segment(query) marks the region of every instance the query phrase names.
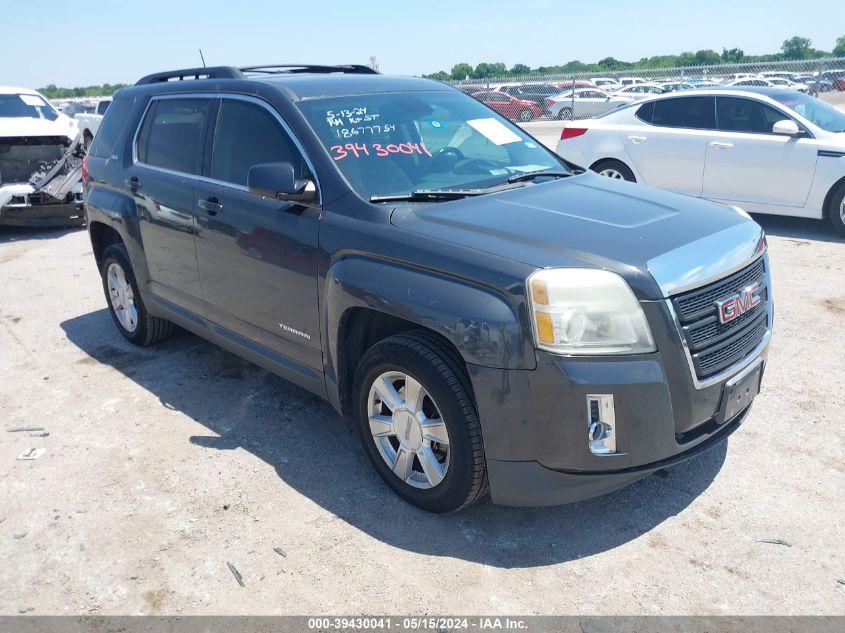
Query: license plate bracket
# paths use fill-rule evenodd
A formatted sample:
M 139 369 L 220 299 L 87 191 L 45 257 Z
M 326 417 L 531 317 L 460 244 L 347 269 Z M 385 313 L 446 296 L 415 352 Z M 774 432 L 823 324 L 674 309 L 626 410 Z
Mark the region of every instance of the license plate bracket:
M 723 424 L 727 421 L 732 419 L 749 405 L 760 391 L 763 364 L 761 360 L 724 384 L 719 414 L 718 412 L 716 419 L 719 424 Z

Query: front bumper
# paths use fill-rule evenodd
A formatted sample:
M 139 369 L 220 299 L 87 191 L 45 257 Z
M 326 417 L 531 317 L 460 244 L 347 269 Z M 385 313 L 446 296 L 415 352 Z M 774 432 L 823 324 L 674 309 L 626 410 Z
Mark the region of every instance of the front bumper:
M 9 206 L 0 208 L 0 226 L 35 227 L 69 227 L 84 226 L 85 222 L 83 205 L 80 201 L 70 203 L 60 203 L 24 206 Z
M 679 464 L 721 444 L 740 426 L 750 411 L 750 407 L 722 426 L 720 430 L 692 448 L 657 462 L 639 466 L 604 472 L 573 472 L 550 469 L 535 461 L 519 461 L 487 460 L 488 477 L 492 500 L 498 504 L 512 506 L 546 506 L 572 503 L 606 494 L 624 487 L 659 470 Z
M 0 226 L 41 227 L 72 226 L 82 226 L 85 222 L 81 191 L 79 186 L 64 195 L 64 200 L 58 200 L 42 192 L 38 192 L 31 184 L 15 184 L 0 187 Z
M 611 492 L 662 468 L 681 462 L 719 444 L 742 423 L 750 407 L 726 420 L 719 420 L 725 384 L 758 363 L 765 366 L 769 341 L 718 382 L 705 385 L 695 383 L 672 316 L 663 302 L 642 302 L 659 351 L 648 355 L 621 357 L 565 357 L 538 351 L 535 370 L 506 370 L 469 366 L 481 421 L 492 501 L 507 505 L 549 505 L 569 503 Z M 606 394 L 613 396 L 616 427 L 616 453 L 601 455 L 591 452 L 587 432 L 589 422 L 587 395 Z

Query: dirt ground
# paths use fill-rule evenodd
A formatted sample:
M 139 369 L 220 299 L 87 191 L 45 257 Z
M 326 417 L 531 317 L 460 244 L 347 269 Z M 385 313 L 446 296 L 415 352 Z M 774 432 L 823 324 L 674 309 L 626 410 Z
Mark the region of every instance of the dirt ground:
M 396 499 L 374 474 L 351 427 L 326 404 L 299 389 L 185 332 L 154 349 L 135 349 L 121 337 L 110 320 L 85 231 L 0 230 L 0 614 L 422 614 L 845 614 L 843 415 L 845 408 L 845 245 L 820 222 L 762 218 L 770 237 L 777 327 L 762 391 L 746 424 L 726 444 L 694 460 L 605 497 L 565 507 L 514 510 L 485 503 L 453 516 L 430 516 Z M 37 460 L 16 458 L 30 447 L 46 449 Z M 42 427 L 47 434 L 8 431 L 17 427 Z M 242 574 L 244 587 L 238 585 L 227 562 Z

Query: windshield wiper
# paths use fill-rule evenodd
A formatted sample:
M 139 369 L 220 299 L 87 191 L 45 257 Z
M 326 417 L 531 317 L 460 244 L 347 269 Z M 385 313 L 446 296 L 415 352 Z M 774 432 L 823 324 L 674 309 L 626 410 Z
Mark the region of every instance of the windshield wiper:
M 567 177 L 573 174 L 570 172 L 558 170 L 540 170 L 530 172 L 512 175 L 507 179 L 506 183 L 513 183 L 531 180 L 538 177 Z
M 405 194 L 400 194 L 378 195 L 370 197 L 370 202 L 414 201 L 431 201 L 454 200 L 469 196 L 481 195 L 490 193 L 489 189 L 484 189 L 472 188 L 470 189 L 417 189 Z
M 370 196 L 370 202 L 417 201 L 434 201 L 453 200 L 471 196 L 485 195 L 499 191 L 510 189 L 509 185 L 533 179 L 537 177 L 563 177 L 572 176 L 571 172 L 559 170 L 540 170 L 532 172 L 513 175 L 506 180 L 483 188 L 476 188 L 422 189 L 417 189 L 405 194 L 393 194 Z

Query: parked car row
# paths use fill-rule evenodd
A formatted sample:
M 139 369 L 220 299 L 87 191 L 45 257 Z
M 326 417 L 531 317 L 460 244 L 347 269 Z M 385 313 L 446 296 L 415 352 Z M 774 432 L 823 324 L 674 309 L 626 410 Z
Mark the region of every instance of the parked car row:
M 714 88 L 732 88 L 741 89 L 751 87 L 782 89 L 807 94 L 845 88 L 845 71 L 828 71 L 822 74 L 802 74 L 784 71 L 772 71 L 761 73 L 737 73 L 719 78 L 698 77 L 652 80 L 640 77 L 594 77 L 589 79 L 547 82 L 496 84 L 485 87 L 478 85 L 457 86 L 463 91 L 475 97 L 510 119 L 525 122 L 541 117 L 572 119 L 591 117 L 631 102 L 662 94 Z
M 733 87 L 655 96 L 594 118 L 564 125 L 556 152 L 566 160 L 612 178 L 641 183 L 692 196 L 711 199 L 752 212 L 812 218 L 827 218 L 838 232 L 845 235 L 845 112 L 807 94 L 770 86 L 741 86 L 734 82 Z

